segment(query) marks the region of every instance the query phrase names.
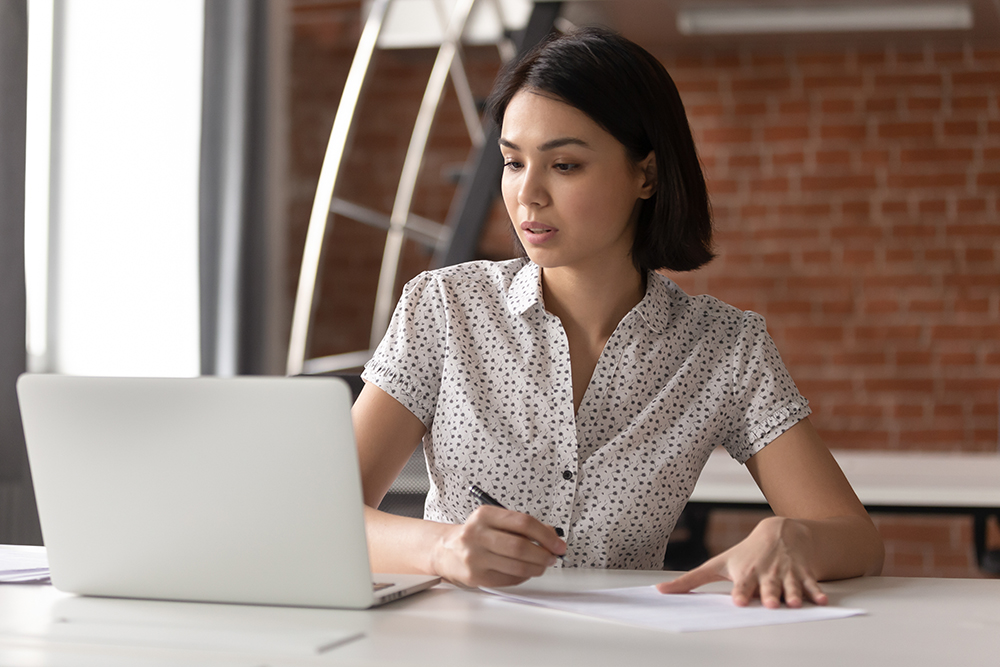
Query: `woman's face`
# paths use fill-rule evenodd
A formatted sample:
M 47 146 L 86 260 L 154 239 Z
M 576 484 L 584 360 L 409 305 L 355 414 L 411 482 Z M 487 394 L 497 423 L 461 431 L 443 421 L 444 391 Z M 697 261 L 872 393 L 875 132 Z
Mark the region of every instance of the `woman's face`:
M 505 164 L 502 181 L 503 199 L 517 235 L 531 260 L 545 268 L 566 267 L 587 270 L 604 270 L 612 262 L 631 262 L 630 254 L 641 200 L 652 196 L 655 185 L 655 165 L 652 153 L 639 163 L 632 161 L 621 143 L 580 110 L 530 89 L 523 89 L 514 95 L 505 112 L 499 143 Z

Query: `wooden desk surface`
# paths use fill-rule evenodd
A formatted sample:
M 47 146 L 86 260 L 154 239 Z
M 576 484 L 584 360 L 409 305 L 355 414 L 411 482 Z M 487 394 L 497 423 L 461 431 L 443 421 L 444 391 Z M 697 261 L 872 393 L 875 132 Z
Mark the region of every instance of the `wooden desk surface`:
M 940 453 L 834 450 L 834 455 L 862 502 L 868 506 L 1000 508 L 1000 455 L 991 453 Z M 716 450 L 711 455 L 691 497 L 692 502 L 741 503 L 762 503 L 766 501 L 747 470 L 736 462 L 723 450 Z
M 825 583 L 833 604 L 867 609 L 868 615 L 840 620 L 681 634 L 647 630 L 499 600 L 478 591 L 463 590 L 444 584 L 417 596 L 366 612 L 83 598 L 65 595 L 47 586 L 0 586 L 0 664 L 9 665 L 248 665 L 422 665 L 474 667 L 501 665 L 587 666 L 644 665 L 738 665 L 742 667 L 906 665 L 912 667 L 951 665 L 997 667 L 1000 650 L 1000 580 L 874 578 Z M 269 632 L 341 629 L 362 632 L 364 636 L 318 657 L 240 653 L 220 653 L 46 643 L 23 635 L 55 621 L 186 626 L 216 631 Z M 577 590 L 651 584 L 670 576 L 665 573 L 582 570 L 554 570 L 528 585 L 534 587 Z M 726 591 L 727 584 L 715 584 L 707 590 Z

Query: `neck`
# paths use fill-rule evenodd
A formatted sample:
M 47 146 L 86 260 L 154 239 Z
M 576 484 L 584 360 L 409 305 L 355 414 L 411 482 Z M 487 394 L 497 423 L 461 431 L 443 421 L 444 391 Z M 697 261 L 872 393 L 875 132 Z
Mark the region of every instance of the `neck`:
M 645 278 L 630 262 L 624 263 L 611 263 L 596 270 L 584 271 L 567 267 L 542 269 L 542 287 L 546 310 L 560 318 L 565 328 L 579 332 L 592 341 L 606 341 L 626 314 L 640 302 L 645 292 Z

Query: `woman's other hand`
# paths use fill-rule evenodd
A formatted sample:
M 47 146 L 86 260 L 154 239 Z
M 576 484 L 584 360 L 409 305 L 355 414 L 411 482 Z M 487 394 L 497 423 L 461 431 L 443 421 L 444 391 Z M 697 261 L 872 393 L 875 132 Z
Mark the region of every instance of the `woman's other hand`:
M 827 603 L 827 599 L 810 568 L 812 539 L 808 525 L 803 522 L 780 517 L 771 517 L 759 523 L 749 536 L 733 547 L 674 580 L 658 584 L 657 589 L 662 593 L 685 593 L 712 581 L 729 580 L 733 582 L 732 597 L 735 604 L 746 607 L 754 597 L 759 597 L 766 608 L 778 608 L 783 600 L 789 607 L 800 608 L 804 600 L 822 605 Z
M 437 574 L 452 582 L 468 586 L 505 586 L 514 585 L 544 573 L 566 550 L 566 544 L 556 534 L 554 529 L 528 515 L 492 506 L 480 506 L 464 524 L 444 526 L 433 555 L 433 568 Z

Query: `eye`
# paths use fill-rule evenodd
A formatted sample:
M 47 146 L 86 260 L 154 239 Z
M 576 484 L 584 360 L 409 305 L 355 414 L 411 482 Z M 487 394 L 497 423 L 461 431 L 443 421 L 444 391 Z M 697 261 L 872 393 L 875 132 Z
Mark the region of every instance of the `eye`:
M 571 172 L 578 169 L 579 165 L 574 163 L 556 163 L 553 168 L 561 172 L 566 173 Z
M 522 163 L 509 159 L 504 161 L 504 168 L 510 170 L 514 171 L 518 170 L 523 166 Z

